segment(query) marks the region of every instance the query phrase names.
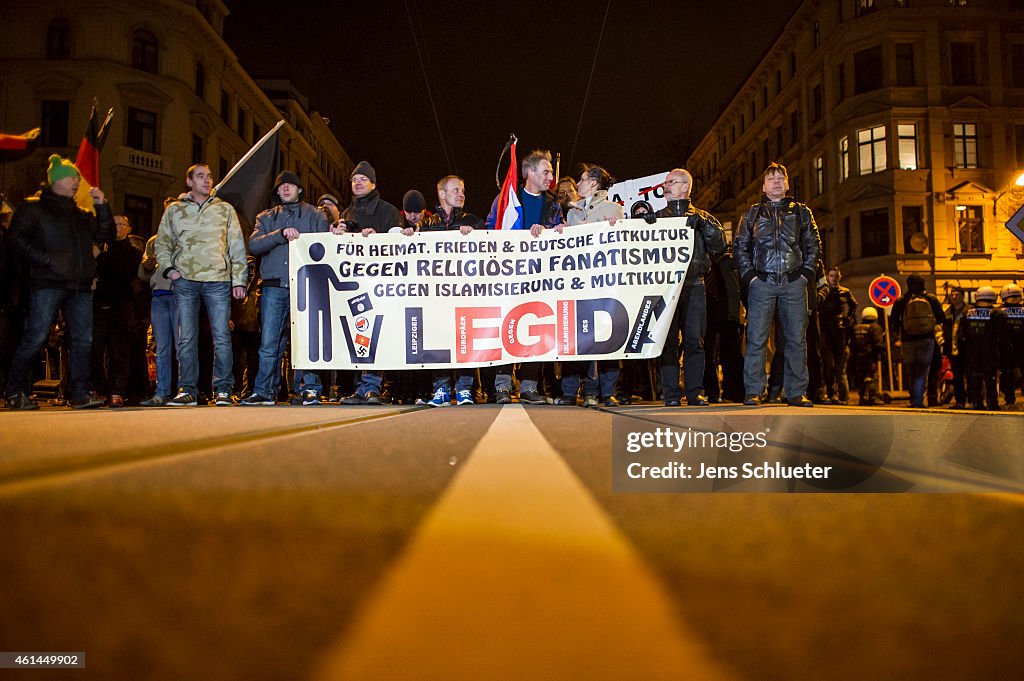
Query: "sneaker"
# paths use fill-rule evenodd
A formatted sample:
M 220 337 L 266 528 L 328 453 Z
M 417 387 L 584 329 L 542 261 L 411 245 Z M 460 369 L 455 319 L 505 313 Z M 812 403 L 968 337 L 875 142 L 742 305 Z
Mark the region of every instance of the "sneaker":
M 271 406 L 275 404 L 275 401 L 271 398 L 263 396 L 257 393 L 254 393 L 240 401 L 240 405 L 245 406 Z
M 6 397 L 6 402 L 8 410 L 21 411 L 39 410 L 39 406 L 24 393 L 17 393 L 17 394 Z
M 750 395 L 745 396 L 743 404 L 747 406 L 760 406 L 762 402 L 759 395 L 750 394 Z
M 788 406 L 807 407 L 813 407 L 815 402 L 802 395 L 796 398 L 792 398 L 788 400 Z
M 123 396 L 119 394 L 111 394 L 109 401 L 109 408 L 125 408 L 125 400 Z
M 385 403 L 381 395 L 375 392 L 367 392 L 365 399 L 365 404 L 372 405 L 380 405 Z
M 470 390 L 459 390 L 456 395 L 457 401 L 457 406 L 461 406 L 472 405 L 475 403 L 472 394 Z
M 512 404 L 511 392 L 506 389 L 498 389 L 496 392 L 496 404 Z
M 367 403 L 366 398 L 358 393 L 352 393 L 354 394 L 341 398 L 339 401 L 340 404 L 347 405 L 363 405 Z
M 449 392 L 447 388 L 442 387 L 437 389 L 434 393 L 432 399 L 427 403 L 433 407 L 448 407 L 451 403 Z
M 141 402 L 139 406 L 146 407 L 159 407 L 166 406 L 170 398 L 169 396 L 161 395 L 154 395 L 154 396 Z
M 583 404 L 582 406 L 586 408 L 590 408 L 599 406 L 599 402 L 596 396 L 589 395 L 584 397 Z
M 611 396 L 606 398 L 604 402 L 604 407 L 616 407 L 623 406 L 623 402 L 622 402 L 615 396 Z
M 71 399 L 68 404 L 74 409 L 88 409 L 100 407 L 104 405 L 105 401 L 97 395 L 91 393 L 83 397 Z
M 708 398 L 704 394 L 700 394 L 695 397 L 686 399 L 689 406 L 708 406 L 709 404 Z
M 313 406 L 322 404 L 319 393 L 316 390 L 308 389 L 304 391 L 302 401 L 302 406 Z
M 174 407 L 185 406 L 197 406 L 198 401 L 196 396 L 181 390 L 174 398 L 167 401 L 165 405 Z
M 569 398 L 565 397 L 556 397 L 553 401 L 553 406 L 575 406 L 576 404 L 575 399 L 570 400 Z
M 216 391 L 214 397 L 214 404 L 217 406 L 228 406 L 232 405 L 231 393 L 226 391 Z
M 519 397 L 520 403 L 532 404 L 534 405 L 541 404 L 545 404 L 545 399 L 535 390 L 530 391 L 521 392 Z

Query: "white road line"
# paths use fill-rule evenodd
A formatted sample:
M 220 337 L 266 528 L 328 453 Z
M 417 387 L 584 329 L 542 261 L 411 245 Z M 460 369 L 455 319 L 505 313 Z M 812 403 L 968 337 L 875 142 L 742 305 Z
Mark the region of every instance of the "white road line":
M 530 420 L 522 406 L 505 406 L 452 484 L 432 510 L 406 550 L 367 601 L 346 635 L 327 653 L 315 677 L 318 681 L 388 679 L 442 679 L 446 681 L 612 679 L 729 679 L 732 675 L 712 660 L 696 636 L 677 618 L 664 587 Z

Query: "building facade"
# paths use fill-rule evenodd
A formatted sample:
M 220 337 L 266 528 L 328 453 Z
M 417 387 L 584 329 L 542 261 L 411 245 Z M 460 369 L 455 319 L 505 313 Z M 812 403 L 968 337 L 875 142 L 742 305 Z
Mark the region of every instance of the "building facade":
M 793 195 L 813 208 L 822 236 L 825 265 L 841 265 L 846 282 L 865 305 L 869 281 L 882 272 L 903 281 L 908 274 L 919 273 L 940 296 L 950 287 L 999 286 L 1022 278 L 1022 244 L 1003 224 L 1024 202 L 1024 190 L 1014 182 L 1024 170 L 1024 3 L 1008 0 L 805 0 L 687 161 L 696 178 L 695 199 L 736 228 L 746 208 L 760 199 L 763 169 L 773 160 L 787 165 Z
M 335 193 L 343 202 L 350 193 L 347 179 L 353 164 L 321 115 L 309 109 L 307 100 L 288 86 L 288 96 L 274 100 L 248 75 L 222 37 L 227 8 L 220 0 L 153 0 L 144 4 L 122 0 L 69 0 L 53 4 L 28 0 L 4 4 L 0 14 L 5 36 L 0 53 L 0 130 L 20 132 L 40 125 L 42 129 L 40 148 L 28 159 L 0 165 L 0 189 L 15 201 L 34 192 L 42 178 L 47 156 L 55 152 L 74 159 L 95 99 L 101 115 L 113 106 L 115 113 L 101 157 L 101 185 L 116 212 L 128 215 L 136 232 L 144 236 L 156 229 L 163 209 L 163 200 L 184 190 L 184 171 L 195 162 L 209 163 L 217 181 L 280 119 L 287 121 L 281 132 L 281 166 L 299 172 L 311 202 L 321 193 Z

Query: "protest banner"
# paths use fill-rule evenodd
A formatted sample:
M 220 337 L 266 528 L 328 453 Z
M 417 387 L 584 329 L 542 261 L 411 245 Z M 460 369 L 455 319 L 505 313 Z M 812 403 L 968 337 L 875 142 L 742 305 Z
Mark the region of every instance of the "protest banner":
M 646 201 L 651 204 L 653 210 L 657 211 L 667 206 L 667 201 L 664 196 L 664 190 L 663 183 L 669 171 L 667 171 L 643 177 L 621 181 L 611 186 L 608 190 L 608 199 L 622 205 L 626 216 L 630 216 L 632 206 L 638 201 Z
M 291 327 L 293 367 L 311 369 L 382 369 L 465 367 L 509 364 L 513 362 L 657 357 L 661 351 L 693 250 L 693 236 L 684 218 L 666 218 L 649 225 L 642 220 L 619 220 L 614 227 L 605 222 L 566 228 L 563 234 L 547 229 L 539 238 L 518 230 L 477 230 L 465 236 L 456 231 L 418 233 L 410 237 L 399 234 L 305 234 L 290 244 Z

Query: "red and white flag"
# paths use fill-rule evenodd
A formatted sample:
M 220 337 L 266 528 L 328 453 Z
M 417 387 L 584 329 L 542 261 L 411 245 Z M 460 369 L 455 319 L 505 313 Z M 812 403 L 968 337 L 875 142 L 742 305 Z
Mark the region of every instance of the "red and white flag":
M 523 229 L 522 208 L 517 193 L 518 180 L 516 150 L 516 142 L 512 141 L 510 148 L 510 164 L 500 192 L 498 208 L 495 223 L 495 229 Z

